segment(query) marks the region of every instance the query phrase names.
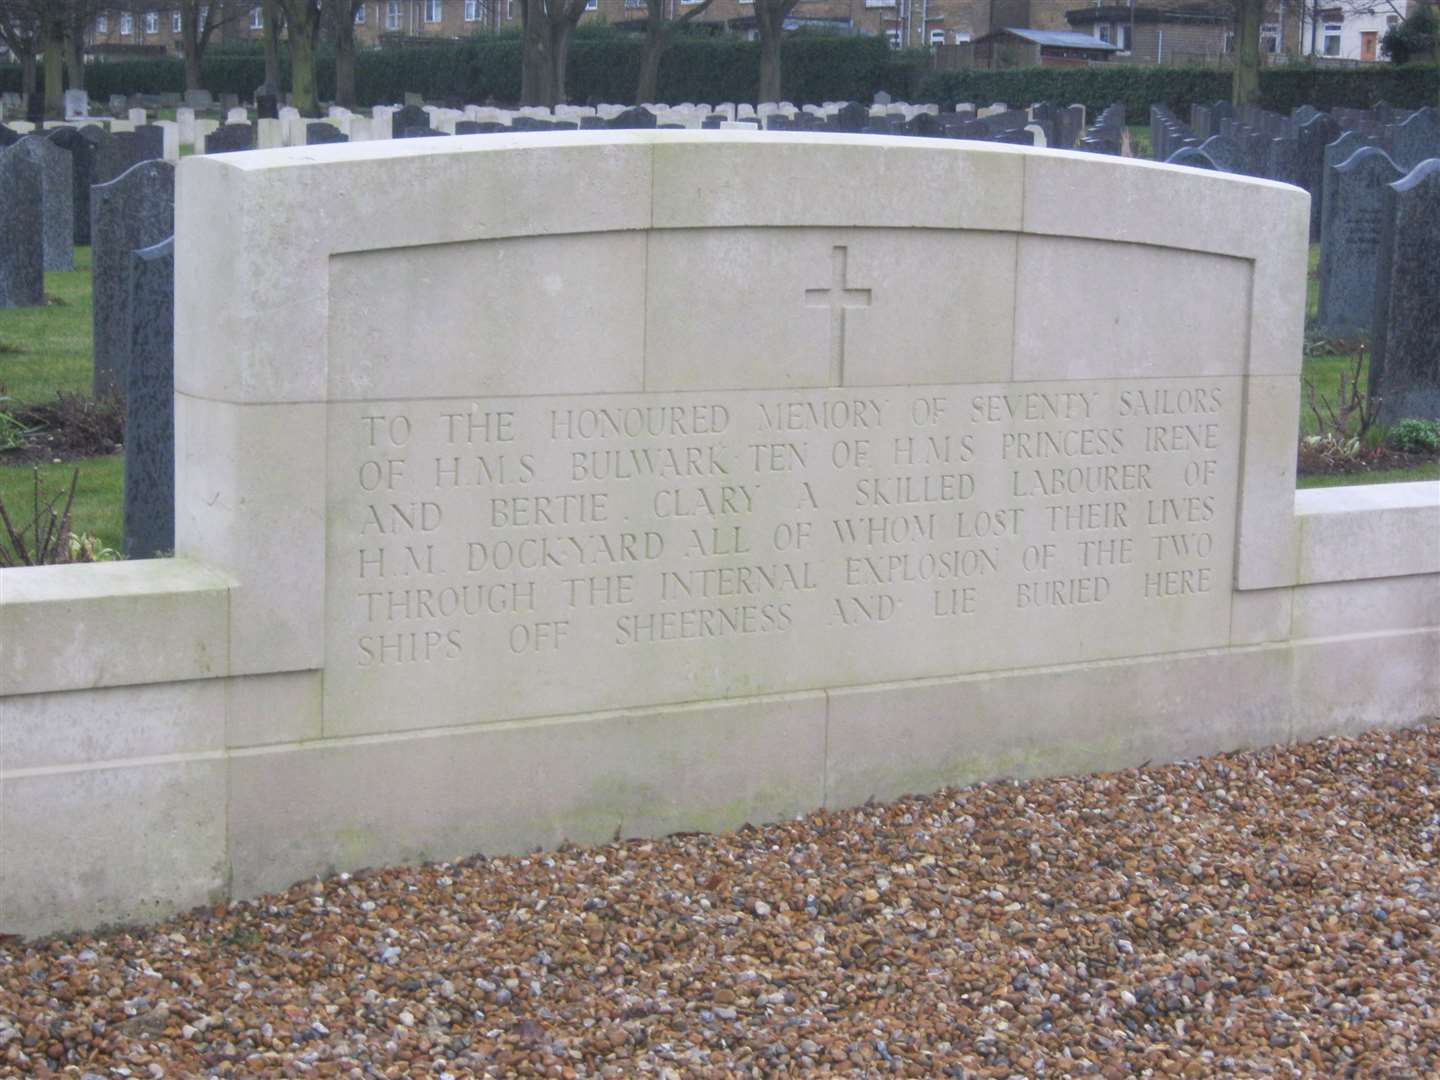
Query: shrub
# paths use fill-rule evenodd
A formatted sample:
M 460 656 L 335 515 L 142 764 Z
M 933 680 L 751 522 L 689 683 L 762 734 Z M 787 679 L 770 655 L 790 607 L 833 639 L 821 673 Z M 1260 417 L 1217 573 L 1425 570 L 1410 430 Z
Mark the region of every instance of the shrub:
M 1388 438 L 1389 445 L 1397 451 L 1413 454 L 1440 454 L 1440 421 L 1417 418 L 1407 418 L 1396 423 L 1390 430 Z

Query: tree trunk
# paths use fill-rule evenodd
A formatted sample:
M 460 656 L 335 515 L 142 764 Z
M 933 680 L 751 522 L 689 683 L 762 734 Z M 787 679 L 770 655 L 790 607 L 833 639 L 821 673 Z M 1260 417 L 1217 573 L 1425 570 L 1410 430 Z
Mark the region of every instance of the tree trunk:
M 1260 29 L 1264 0 L 1237 0 L 1236 61 L 1232 85 L 1232 103 L 1237 106 L 1256 104 L 1260 97 Z
M 64 67 L 64 26 L 51 23 L 44 28 L 44 118 L 50 120 L 63 119 Z
M 266 86 L 279 95 L 281 85 L 279 63 L 279 42 L 278 26 L 279 0 L 262 0 L 263 31 L 265 79 Z
M 557 104 L 566 102 L 566 69 L 570 39 L 574 26 L 566 20 L 562 19 L 551 23 L 550 36 L 551 72 L 548 99 L 545 103 L 547 107 L 553 109 Z
M 348 1 L 339 5 L 335 11 L 336 77 L 336 104 L 348 108 L 353 108 L 355 101 L 355 67 L 354 14 Z
M 543 5 L 536 0 L 523 0 L 524 22 L 522 44 L 522 72 L 521 105 L 545 105 L 554 98 L 551 87 L 554 71 L 546 16 L 543 11 Z
M 300 20 L 292 19 L 290 23 L 289 46 L 292 104 L 305 117 L 319 116 L 319 108 L 315 74 L 315 54 L 314 43 L 304 26 L 299 24 Z
M 187 90 L 202 90 L 201 80 L 200 51 L 199 45 L 200 29 L 198 25 L 199 5 L 193 0 L 186 0 L 181 9 L 182 23 L 181 31 L 185 70 L 185 82 Z
M 647 37 L 641 60 L 639 80 L 635 100 L 637 105 L 656 101 L 657 94 L 659 65 L 662 54 L 667 45 L 670 35 L 652 26 Z
M 777 102 L 781 100 L 781 35 L 783 31 L 783 18 L 773 25 L 769 19 L 763 19 L 759 21 L 760 31 L 760 72 L 758 94 L 758 102 Z
M 84 84 L 83 53 L 83 26 L 73 25 L 65 41 L 65 65 L 68 77 L 67 86 L 72 89 L 82 88 Z
M 37 72 L 35 55 L 29 50 L 23 50 L 20 57 L 21 69 L 21 81 L 22 103 L 25 108 L 25 115 L 29 116 L 29 105 L 36 89 L 36 78 Z

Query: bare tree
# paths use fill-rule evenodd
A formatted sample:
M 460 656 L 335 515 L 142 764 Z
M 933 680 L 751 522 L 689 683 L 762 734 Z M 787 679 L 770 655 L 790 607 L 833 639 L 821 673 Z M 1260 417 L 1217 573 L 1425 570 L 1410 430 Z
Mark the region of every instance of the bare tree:
M 565 100 L 565 74 L 569 43 L 574 30 L 585 10 L 587 0 L 521 0 L 522 38 L 522 103 L 529 105 L 541 105 L 552 108 Z
M 220 32 L 225 25 L 245 17 L 246 13 L 236 6 L 210 0 L 168 0 L 178 8 L 181 16 L 181 42 L 185 65 L 186 90 L 202 89 L 202 65 L 204 56 L 214 35 Z
M 758 101 L 779 101 L 781 97 L 781 45 L 785 20 L 795 7 L 799 0 L 754 0 L 755 15 L 759 32 L 761 54 L 758 96 Z
M 664 15 L 665 0 L 647 0 L 648 12 L 646 30 L 647 35 L 645 48 L 642 55 L 639 81 L 635 100 L 637 104 L 654 101 L 656 97 L 660 59 L 679 29 L 695 19 L 710 7 L 715 0 L 705 0 L 692 7 L 677 19 L 666 19 Z
M 0 42 L 19 58 L 21 69 L 21 94 L 27 99 L 34 93 L 36 82 L 36 56 L 41 51 L 40 24 L 33 6 L 26 0 L 0 0 Z
M 279 52 L 279 37 L 282 26 L 283 16 L 281 6 L 282 0 L 262 0 L 262 31 L 265 71 L 265 85 L 278 95 L 280 87 Z

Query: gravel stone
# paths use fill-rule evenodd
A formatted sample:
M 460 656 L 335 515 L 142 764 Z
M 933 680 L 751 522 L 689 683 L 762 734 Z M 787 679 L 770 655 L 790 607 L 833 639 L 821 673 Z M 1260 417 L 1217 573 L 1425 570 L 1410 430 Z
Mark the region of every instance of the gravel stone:
M 861 1076 L 960 1077 L 1419 1077 L 1440 1075 L 1440 873 L 1440 727 L 1423 727 L 1077 778 L 992 783 L 734 832 L 368 871 L 300 883 L 281 894 L 196 911 L 158 927 L 25 943 L 0 935 L 0 1077 L 345 1078 Z

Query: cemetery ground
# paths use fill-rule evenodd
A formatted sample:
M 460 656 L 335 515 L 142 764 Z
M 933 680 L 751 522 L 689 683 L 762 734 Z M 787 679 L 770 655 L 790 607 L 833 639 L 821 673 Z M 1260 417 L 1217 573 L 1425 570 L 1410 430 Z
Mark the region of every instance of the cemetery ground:
M 46 274 L 46 307 L 0 311 L 0 402 L 0 499 L 8 506 L 31 507 L 37 467 L 43 491 L 54 494 L 68 488 L 74 469 L 80 468 L 72 515 L 74 532 L 95 537 L 99 549 L 119 549 L 122 529 L 123 456 L 115 451 L 118 422 L 101 403 L 98 416 L 84 413 L 92 382 L 89 247 L 77 247 L 75 272 Z M 1373 428 L 1354 456 L 1337 459 L 1309 454 L 1298 483 L 1302 487 L 1440 479 L 1440 460 L 1433 455 L 1409 455 L 1385 449 L 1383 428 Z M 1314 385 L 1320 400 L 1339 402 L 1345 379 L 1355 374 L 1357 342 L 1313 342 L 1304 363 L 1304 378 Z M 1302 403 L 1301 436 L 1320 434 L 1314 413 Z M 1312 250 L 1309 308 L 1313 316 L 1317 290 L 1315 276 L 1316 250 Z M 55 410 L 57 396 L 69 394 L 70 410 Z M 1363 383 L 1366 370 L 1362 356 L 1358 368 Z
M 1440 727 L 1418 727 L 1081 777 L 991 783 L 717 835 L 688 834 L 540 854 L 340 874 L 253 901 L 199 910 L 152 928 L 0 945 L 0 1075 L 96 1077 L 866 1076 L 987 1077 L 1435 1076 L 1440 1068 L 1436 845 L 1440 840 Z

